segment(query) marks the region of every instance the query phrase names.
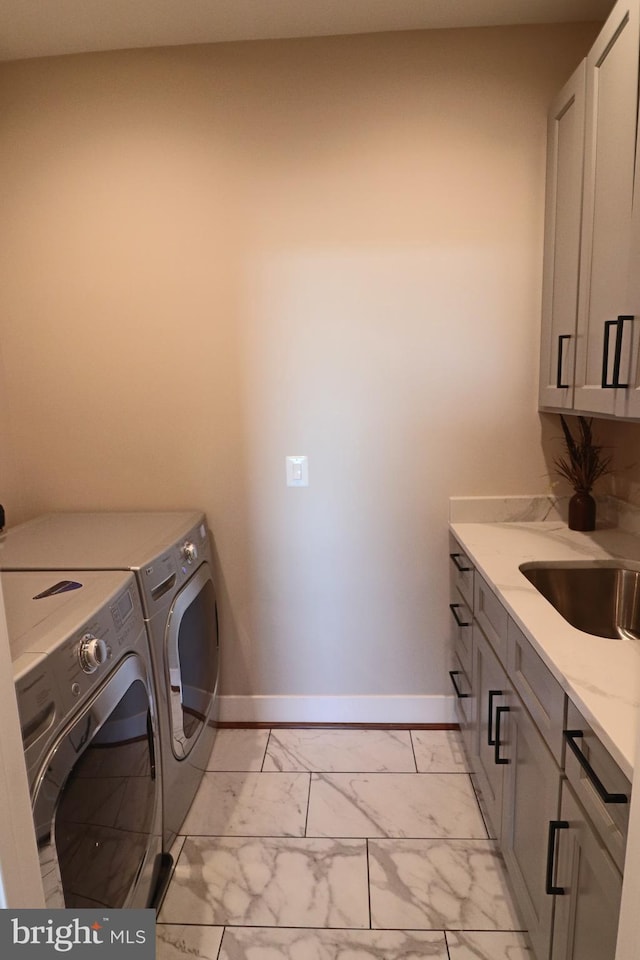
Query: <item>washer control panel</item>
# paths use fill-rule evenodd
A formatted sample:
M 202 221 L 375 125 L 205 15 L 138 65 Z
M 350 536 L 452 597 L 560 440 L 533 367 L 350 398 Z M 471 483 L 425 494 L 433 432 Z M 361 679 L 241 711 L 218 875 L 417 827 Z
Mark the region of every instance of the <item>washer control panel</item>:
M 138 593 L 132 580 L 128 587 L 117 594 L 109 604 L 101 609 L 88 621 L 82 624 L 68 639 L 49 655 L 49 668 L 56 678 L 64 709 L 68 709 L 76 705 L 100 684 L 124 652 L 135 649 L 146 643 L 146 632 Z
M 150 619 L 163 609 L 170 605 L 177 591 L 193 574 L 202 562 L 210 560 L 209 531 L 203 520 L 190 529 L 171 547 L 158 556 L 146 566 L 140 568 L 139 581 L 143 594 L 143 601 L 146 617 Z
M 22 653 L 14 663 L 14 675 L 21 729 L 30 781 L 50 743 L 52 731 L 87 700 L 107 679 L 118 663 L 126 654 L 136 651 L 148 662 L 148 642 L 139 594 L 132 575 L 124 576 L 109 573 L 111 577 L 118 576 L 111 593 L 105 592 L 99 606 L 88 618 L 74 617 L 72 604 L 67 607 L 60 606 L 60 617 L 54 627 L 45 618 L 42 635 L 33 639 L 33 650 Z

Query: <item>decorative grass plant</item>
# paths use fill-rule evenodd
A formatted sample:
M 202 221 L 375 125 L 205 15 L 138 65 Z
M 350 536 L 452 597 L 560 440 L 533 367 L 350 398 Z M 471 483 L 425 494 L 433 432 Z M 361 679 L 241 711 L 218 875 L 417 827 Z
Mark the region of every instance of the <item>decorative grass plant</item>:
M 587 531 L 595 529 L 595 501 L 591 495 L 591 490 L 598 479 L 610 472 L 612 457 L 603 453 L 604 448 L 594 442 L 592 430 L 592 420 L 578 415 L 578 437 L 574 438 L 564 417 L 560 415 L 567 453 L 554 459 L 554 464 L 559 475 L 565 478 L 571 485 L 575 491 L 569 503 L 569 529 Z
M 610 455 L 603 455 L 604 448 L 594 442 L 592 430 L 592 420 L 581 416 L 577 417 L 579 430 L 577 439 L 574 438 L 564 417 L 560 415 L 566 446 L 566 455 L 554 459 L 554 464 L 558 473 L 565 478 L 578 493 L 589 493 L 598 479 L 610 472 L 612 459 Z

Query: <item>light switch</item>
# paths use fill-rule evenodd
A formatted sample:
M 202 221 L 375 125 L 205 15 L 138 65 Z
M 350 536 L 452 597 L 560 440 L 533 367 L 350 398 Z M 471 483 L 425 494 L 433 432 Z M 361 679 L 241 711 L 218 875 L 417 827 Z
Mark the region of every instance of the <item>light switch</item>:
M 286 470 L 287 486 L 300 487 L 305 487 L 309 485 L 308 468 L 308 458 L 305 456 L 286 456 Z

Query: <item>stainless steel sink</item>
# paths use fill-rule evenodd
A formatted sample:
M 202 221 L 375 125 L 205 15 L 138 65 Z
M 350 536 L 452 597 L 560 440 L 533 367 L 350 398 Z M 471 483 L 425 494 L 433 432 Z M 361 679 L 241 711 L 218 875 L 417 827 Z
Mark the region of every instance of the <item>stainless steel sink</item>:
M 530 563 L 521 565 L 519 570 L 571 625 L 584 632 L 606 638 L 640 639 L 640 570 L 632 569 L 616 563 L 600 564 L 587 563 L 580 565 Z

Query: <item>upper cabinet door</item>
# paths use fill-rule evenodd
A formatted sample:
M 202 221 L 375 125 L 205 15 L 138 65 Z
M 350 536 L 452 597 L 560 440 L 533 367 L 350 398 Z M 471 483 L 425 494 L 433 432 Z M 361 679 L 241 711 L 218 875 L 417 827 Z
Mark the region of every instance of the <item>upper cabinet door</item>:
M 622 417 L 640 419 L 640 126 L 636 151 L 636 168 L 635 173 L 628 283 L 627 288 L 627 299 L 624 305 L 624 314 L 631 318 L 624 321 L 627 336 L 623 343 L 623 369 L 630 369 L 627 388 L 616 392 L 616 415 Z M 630 363 L 628 363 L 626 352 L 630 345 Z
M 630 375 L 632 321 L 627 318 L 627 286 L 629 262 L 638 103 L 638 62 L 640 47 L 638 0 L 625 0 L 615 6 L 587 59 L 584 190 L 574 406 L 577 410 L 608 415 L 615 414 L 617 399 Z
M 548 123 L 544 265 L 539 394 L 540 407 L 558 409 L 572 409 L 574 399 L 574 373 L 579 274 L 583 175 L 586 59 L 556 97 L 550 107 Z

